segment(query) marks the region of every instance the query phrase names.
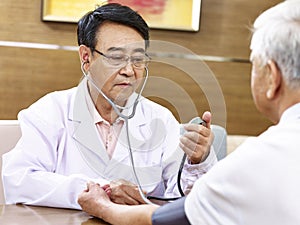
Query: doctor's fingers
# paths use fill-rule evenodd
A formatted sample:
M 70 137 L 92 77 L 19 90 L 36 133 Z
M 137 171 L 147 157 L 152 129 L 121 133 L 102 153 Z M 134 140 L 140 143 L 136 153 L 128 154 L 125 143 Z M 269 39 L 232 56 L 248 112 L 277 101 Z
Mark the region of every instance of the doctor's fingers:
M 180 142 L 188 146 L 189 145 L 197 144 L 202 145 L 207 145 L 212 137 L 210 137 L 212 134 L 209 129 L 205 128 L 205 132 L 204 130 L 202 130 L 199 132 L 193 131 L 189 131 L 185 133 L 185 134 L 180 137 Z M 191 143 L 192 142 L 194 143 Z
M 120 204 L 132 205 L 136 205 L 140 204 L 138 200 L 137 200 L 132 196 L 128 194 L 125 190 L 118 187 L 115 187 L 114 189 L 113 187 L 110 195 L 110 199 L 114 202 Z
M 207 137 L 211 135 L 211 129 L 208 128 L 202 125 L 198 124 L 184 124 L 184 128 L 187 132 L 186 131 L 185 135 L 191 133 L 197 133 L 205 137 Z
M 137 186 L 133 187 L 135 188 L 129 187 L 130 188 L 125 188 L 126 193 L 137 201 L 138 201 L 138 204 L 144 204 L 146 203 L 143 199 L 141 195 Z M 146 195 L 146 192 L 144 192 L 144 195 Z
M 201 138 L 200 144 L 185 136 L 182 136 L 180 139 L 180 143 L 179 145 L 183 151 L 187 154 L 188 158 L 190 159 L 192 163 L 200 163 L 205 156 L 209 153 L 210 147 L 210 145 L 208 141 L 209 138 Z
M 213 132 L 209 129 L 201 125 L 193 124 L 188 124 L 187 128 L 187 132 L 182 136 L 181 137 L 180 141 L 184 144 L 185 144 L 184 139 L 187 143 L 189 140 L 197 144 L 202 145 L 208 147 L 212 144 L 214 137 L 214 136 Z M 188 140 L 185 140 L 186 137 Z

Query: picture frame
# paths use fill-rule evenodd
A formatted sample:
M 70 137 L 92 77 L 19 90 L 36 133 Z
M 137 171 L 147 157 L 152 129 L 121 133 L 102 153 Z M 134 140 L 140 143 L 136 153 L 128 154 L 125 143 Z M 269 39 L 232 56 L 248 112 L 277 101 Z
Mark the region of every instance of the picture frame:
M 140 13 L 147 23 L 150 28 L 159 29 L 191 31 L 198 32 L 200 27 L 201 0 L 124 0 L 42 0 L 42 21 L 77 23 L 82 16 L 89 11 L 93 10 L 98 6 L 107 3 L 118 3 L 129 6 L 134 10 Z

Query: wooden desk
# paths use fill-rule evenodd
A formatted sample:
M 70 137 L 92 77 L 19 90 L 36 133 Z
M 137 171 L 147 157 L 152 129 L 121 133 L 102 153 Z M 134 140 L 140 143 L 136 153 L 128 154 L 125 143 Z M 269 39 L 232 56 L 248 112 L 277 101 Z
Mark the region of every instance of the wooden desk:
M 76 210 L 67 209 L 63 209 L 44 207 L 31 206 L 21 205 L 0 205 L 0 225 L 30 225 L 34 224 L 41 225 L 107 225 L 109 224 L 97 218 L 93 218 L 84 212 Z

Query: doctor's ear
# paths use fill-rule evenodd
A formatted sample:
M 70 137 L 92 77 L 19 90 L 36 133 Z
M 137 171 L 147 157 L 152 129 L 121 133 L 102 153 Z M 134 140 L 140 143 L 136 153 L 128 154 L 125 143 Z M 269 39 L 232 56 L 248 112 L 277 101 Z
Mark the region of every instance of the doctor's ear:
M 88 47 L 84 45 L 80 45 L 79 48 L 79 54 L 80 60 L 81 62 L 87 64 L 85 63 L 89 63 L 90 48 L 88 48 Z
M 89 63 L 88 55 L 87 54 L 84 58 L 84 62 L 83 60 L 84 63 Z

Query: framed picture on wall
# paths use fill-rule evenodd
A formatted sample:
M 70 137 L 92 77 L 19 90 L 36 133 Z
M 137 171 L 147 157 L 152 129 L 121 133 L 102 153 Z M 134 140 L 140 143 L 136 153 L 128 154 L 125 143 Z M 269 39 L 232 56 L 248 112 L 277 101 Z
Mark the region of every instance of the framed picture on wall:
M 64 22 L 77 23 L 80 18 L 87 12 L 95 9 L 96 7 L 106 3 L 118 3 L 126 5 L 139 12 L 147 22 L 150 28 L 174 30 L 195 31 L 199 31 L 200 23 L 201 0 L 42 0 L 42 20 L 47 21 Z

